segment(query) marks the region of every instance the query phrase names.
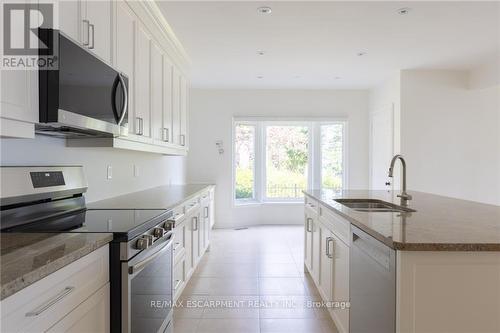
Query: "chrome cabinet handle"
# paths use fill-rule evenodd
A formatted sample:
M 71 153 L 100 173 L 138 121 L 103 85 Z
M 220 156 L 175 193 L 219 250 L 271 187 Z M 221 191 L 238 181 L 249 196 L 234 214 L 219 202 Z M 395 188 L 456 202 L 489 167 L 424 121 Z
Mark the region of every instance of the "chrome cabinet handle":
M 162 128 L 162 141 L 167 142 L 169 141 L 169 129 L 167 128 Z
M 182 281 L 180 280 L 175 280 L 176 282 L 173 288 L 175 290 L 177 290 Z
M 205 209 L 205 218 L 208 218 L 209 216 L 209 207 L 208 206 L 204 207 Z
M 181 145 L 184 146 L 185 146 L 185 136 L 186 135 L 182 134 L 180 136 L 181 141 Z
M 329 259 L 333 258 L 333 254 L 330 251 L 330 244 L 334 245 L 334 241 L 333 237 L 327 237 L 326 240 L 326 254 Z
M 83 44 L 84 46 L 88 46 L 89 44 L 89 40 L 90 36 L 89 27 L 90 23 L 89 20 L 85 19 L 81 22 L 83 22 L 84 28 L 83 27 L 84 31 L 85 32 L 85 30 L 87 34 L 86 35 L 87 38 L 85 39 L 84 37 Z M 84 32 L 84 34 L 85 37 L 85 33 Z M 86 25 L 86 29 L 85 27 Z
M 193 231 L 198 231 L 198 217 L 193 217 L 192 221 L 196 227 L 192 227 Z
M 139 135 L 143 135 L 143 118 L 141 117 L 136 117 L 138 128 L 136 130 L 136 134 Z
M 75 287 L 69 286 L 68 286 L 58 294 L 44 304 L 43 304 L 37 308 L 25 314 L 26 317 L 32 317 L 40 315 L 42 313 L 48 309 L 61 300 L 69 294 L 75 289 Z
M 89 24 L 89 31 L 91 27 L 92 33 L 92 39 L 91 39 L 92 41 L 91 46 L 90 44 L 89 49 L 94 49 L 94 35 L 95 29 L 94 24 Z
M 310 227 L 313 220 L 311 219 L 313 218 L 307 218 L 306 223 L 306 231 L 308 232 L 312 232 L 312 230 L 313 232 L 312 227 Z

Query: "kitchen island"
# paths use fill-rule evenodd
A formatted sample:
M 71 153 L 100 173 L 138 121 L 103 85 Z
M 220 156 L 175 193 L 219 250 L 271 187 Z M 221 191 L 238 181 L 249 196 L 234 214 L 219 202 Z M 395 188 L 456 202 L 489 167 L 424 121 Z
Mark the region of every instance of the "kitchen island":
M 394 192 L 357 190 L 347 191 L 320 190 L 305 191 L 305 268 L 312 276 L 324 300 L 337 301 L 350 300 L 351 309 L 332 308 L 330 312 L 340 331 L 348 332 L 370 327 L 373 332 L 377 332 L 377 324 L 381 325 L 380 331 L 411 332 L 500 332 L 500 207 L 419 192 L 409 192 L 413 197 L 407 212 L 367 211 L 348 207 L 335 200 L 365 199 L 399 206 L 399 199 Z M 388 322 L 394 324 L 387 326 L 382 326 Z

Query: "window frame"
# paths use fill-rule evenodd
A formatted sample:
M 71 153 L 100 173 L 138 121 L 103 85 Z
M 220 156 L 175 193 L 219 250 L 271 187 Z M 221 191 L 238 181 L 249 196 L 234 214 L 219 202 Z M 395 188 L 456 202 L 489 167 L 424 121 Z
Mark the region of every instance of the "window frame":
M 308 159 L 307 190 L 321 187 L 322 179 L 322 168 L 321 164 L 322 160 L 321 149 L 321 125 L 336 124 L 343 124 L 342 167 L 342 189 L 348 188 L 348 121 L 344 118 L 268 118 L 254 117 L 238 118 L 234 117 L 232 121 L 232 155 L 231 159 L 232 167 L 232 200 L 233 206 L 240 206 L 260 204 L 302 204 L 303 198 L 267 198 L 266 193 L 266 187 L 267 183 L 266 174 L 266 165 L 267 151 L 266 143 L 267 126 L 306 126 L 308 130 L 309 147 L 308 152 Z M 235 146 L 236 129 L 237 125 L 245 125 L 254 126 L 255 130 L 254 147 L 255 156 L 254 165 L 254 174 L 253 191 L 254 197 L 250 199 L 236 199 L 236 166 L 235 159 L 236 155 Z

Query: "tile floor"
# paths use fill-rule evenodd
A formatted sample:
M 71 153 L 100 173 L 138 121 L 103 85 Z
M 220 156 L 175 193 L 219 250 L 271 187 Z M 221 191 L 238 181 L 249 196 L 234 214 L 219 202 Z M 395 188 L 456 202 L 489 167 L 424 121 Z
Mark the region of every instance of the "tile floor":
M 213 229 L 210 251 L 206 253 L 190 280 L 179 300 L 183 306 L 174 309 L 174 333 L 266 333 L 270 332 L 303 333 L 337 333 L 336 329 L 326 310 L 308 307 L 307 302 L 321 299 L 309 276 L 303 272 L 303 226 L 260 226 L 243 230 Z

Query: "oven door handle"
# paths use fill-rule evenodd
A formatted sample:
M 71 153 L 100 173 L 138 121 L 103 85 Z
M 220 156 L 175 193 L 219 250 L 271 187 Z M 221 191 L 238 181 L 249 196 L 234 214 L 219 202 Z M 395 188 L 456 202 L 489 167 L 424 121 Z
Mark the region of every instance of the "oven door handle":
M 153 250 L 158 247 L 160 248 L 153 254 L 149 256 L 145 259 L 131 266 L 129 266 L 128 271 L 129 275 L 132 275 L 138 273 L 142 270 L 152 261 L 162 254 L 171 244 L 173 239 L 172 235 L 172 231 L 165 234 L 165 236 L 160 239 L 165 239 L 167 240 L 161 242 L 165 244 L 163 245 L 158 245 L 149 249 Z

